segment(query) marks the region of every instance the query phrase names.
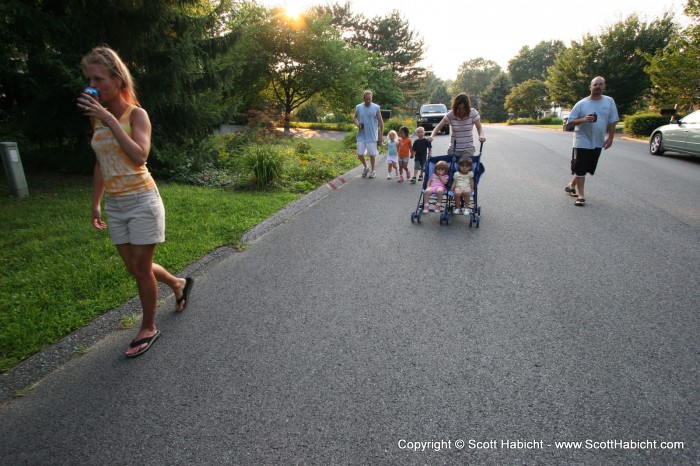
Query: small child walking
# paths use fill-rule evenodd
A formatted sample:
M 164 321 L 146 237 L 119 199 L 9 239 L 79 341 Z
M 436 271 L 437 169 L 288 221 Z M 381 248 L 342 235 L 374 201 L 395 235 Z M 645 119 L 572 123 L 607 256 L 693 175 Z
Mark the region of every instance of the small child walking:
M 388 166 L 387 179 L 391 179 L 392 170 L 395 171 L 397 176 L 399 175 L 398 168 L 399 156 L 398 148 L 399 150 L 399 143 L 397 140 L 397 135 L 396 131 L 392 130 L 388 133 L 388 140 L 384 142 L 388 149 L 387 162 Z
M 408 128 L 404 126 L 399 129 L 399 146 L 398 150 L 399 162 L 399 169 L 400 177 L 398 182 L 403 182 L 404 178 L 403 174 L 406 173 L 406 180 L 410 179 L 410 172 L 408 168 L 408 163 L 411 156 L 411 149 L 412 141 L 410 137 Z
M 469 208 L 470 196 L 474 189 L 474 174 L 472 170 L 472 158 L 465 156 L 459 161 L 458 170 L 453 176 L 452 190 L 454 193 L 455 207 L 454 214 L 459 214 L 463 213 L 466 215 L 470 213 Z M 461 205 L 465 206 L 463 212 L 460 207 Z
M 422 127 L 418 127 L 415 132 L 417 138 L 413 143 L 411 150 L 411 156 L 415 158 L 414 169 L 414 176 L 409 180 L 414 185 L 416 181 L 416 175 L 418 175 L 417 180 L 421 181 L 423 177 L 424 169 L 428 154 L 431 155 L 432 148 L 432 144 L 430 140 L 425 138 L 425 129 Z
M 431 194 L 436 194 L 437 200 L 434 212 L 440 212 L 444 194 L 449 180 L 448 170 L 449 168 L 447 162 L 443 161 L 439 161 L 435 166 L 434 172 L 428 181 L 428 185 L 425 190 L 423 197 L 424 206 L 423 213 L 429 212 L 429 199 Z

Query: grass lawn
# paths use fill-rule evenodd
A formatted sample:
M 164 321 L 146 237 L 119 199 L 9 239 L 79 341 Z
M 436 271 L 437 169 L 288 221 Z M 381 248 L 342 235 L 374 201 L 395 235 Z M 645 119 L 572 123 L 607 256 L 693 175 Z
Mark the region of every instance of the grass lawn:
M 92 188 L 90 177 L 27 174 L 30 198 L 18 200 L 10 196 L 4 173 L 0 171 L 0 266 L 0 374 L 21 361 L 89 322 L 96 317 L 118 306 L 137 295 L 136 283 L 128 274 L 107 233 L 94 229 L 90 222 L 90 208 Z M 166 242 L 157 247 L 155 260 L 174 273 L 221 246 L 238 244 L 243 233 L 302 195 L 283 192 L 239 192 L 228 189 L 196 187 L 157 181 L 166 209 Z M 323 150 L 338 150 L 339 141 L 317 141 L 310 144 Z M 348 155 L 348 161 L 357 156 Z

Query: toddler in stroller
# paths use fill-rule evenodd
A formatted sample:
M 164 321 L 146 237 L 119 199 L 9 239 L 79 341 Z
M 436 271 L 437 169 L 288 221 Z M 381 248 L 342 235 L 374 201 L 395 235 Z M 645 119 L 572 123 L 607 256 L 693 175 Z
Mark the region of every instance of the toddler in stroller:
M 444 194 L 450 181 L 450 176 L 448 175 L 449 169 L 448 163 L 444 161 L 440 161 L 434 166 L 434 171 L 427 180 L 427 186 L 424 190 L 424 204 L 423 213 L 428 213 L 430 204 L 429 201 L 431 194 L 436 194 L 437 199 L 434 211 L 439 213 L 441 210 L 441 205 L 443 201 Z
M 426 174 L 417 207 L 411 214 L 411 221 L 420 223 L 421 215 L 431 212 L 440 213 L 440 223 L 448 224 L 452 214 L 462 214 L 469 217 L 469 226 L 475 225 L 479 228 L 481 209 L 478 203 L 478 183 L 485 170 L 484 165 L 480 162 L 482 145 L 478 154 L 460 157 L 454 154 L 439 156 L 429 157 L 426 164 Z M 431 200 L 434 196 L 435 200 L 435 207 L 431 208 Z

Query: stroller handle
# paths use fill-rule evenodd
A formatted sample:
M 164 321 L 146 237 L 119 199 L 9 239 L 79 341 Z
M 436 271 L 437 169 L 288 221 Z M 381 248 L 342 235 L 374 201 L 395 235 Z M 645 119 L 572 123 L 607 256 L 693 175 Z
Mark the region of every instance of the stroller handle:
M 479 156 L 482 154 L 483 150 L 483 146 L 485 141 L 480 141 Z M 457 146 L 457 142 L 456 139 L 453 143 L 453 153 L 456 154 L 457 150 L 456 151 Z

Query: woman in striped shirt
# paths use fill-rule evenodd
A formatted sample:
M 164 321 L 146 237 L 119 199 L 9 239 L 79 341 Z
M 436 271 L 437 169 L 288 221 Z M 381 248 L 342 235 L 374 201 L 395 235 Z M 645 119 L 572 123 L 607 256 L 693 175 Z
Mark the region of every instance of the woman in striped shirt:
M 454 98 L 451 109 L 434 129 L 429 140 L 433 141 L 432 135 L 438 134 L 446 124 L 450 124 L 451 134 L 451 140 L 448 154 L 455 154 L 459 157 L 466 155 L 470 156 L 475 153 L 475 149 L 473 133 L 473 128 L 476 127 L 481 144 L 486 140 L 483 131 L 479 114 L 476 109 L 472 109 L 470 100 L 467 94 L 461 93 Z

